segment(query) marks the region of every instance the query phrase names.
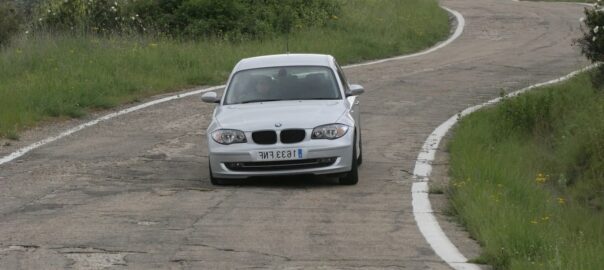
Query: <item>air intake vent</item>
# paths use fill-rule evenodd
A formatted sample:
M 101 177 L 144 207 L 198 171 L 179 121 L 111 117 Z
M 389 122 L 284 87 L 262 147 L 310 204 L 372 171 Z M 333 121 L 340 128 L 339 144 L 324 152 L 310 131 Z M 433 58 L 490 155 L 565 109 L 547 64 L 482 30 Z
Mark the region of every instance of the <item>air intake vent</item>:
M 252 133 L 252 138 L 255 143 L 260 144 L 268 145 L 269 144 L 275 144 L 277 141 L 277 136 L 276 132 L 271 130 L 266 130 L 268 131 L 257 131 Z
M 280 132 L 280 139 L 282 143 L 295 143 L 303 141 L 306 135 L 305 130 L 301 129 L 287 129 L 289 130 L 284 130 Z
M 333 165 L 337 159 L 337 157 L 330 157 L 328 158 L 310 159 L 294 160 L 280 161 L 258 162 L 226 162 L 225 165 L 229 170 L 238 171 L 267 171 L 290 170 L 294 170 L 316 168 L 325 167 Z

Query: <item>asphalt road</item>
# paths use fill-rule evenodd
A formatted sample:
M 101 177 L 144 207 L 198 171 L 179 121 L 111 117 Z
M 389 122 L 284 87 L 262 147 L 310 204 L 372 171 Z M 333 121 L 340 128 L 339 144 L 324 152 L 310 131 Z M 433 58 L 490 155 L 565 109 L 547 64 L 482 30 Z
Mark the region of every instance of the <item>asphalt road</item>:
M 502 90 L 511 90 L 558 77 L 587 65 L 576 48 L 570 45 L 579 34 L 579 22 L 583 7 L 575 4 L 514 2 L 505 0 L 446 0 L 441 3 L 462 13 L 466 20 L 466 27 L 462 36 L 450 45 L 429 55 L 346 70 L 350 81 L 365 85 L 366 93 L 361 97 L 364 150 L 364 163 L 360 169 L 360 183 L 355 186 L 338 186 L 333 178 L 290 177 L 257 179 L 236 186 L 214 187 L 209 184 L 204 131 L 213 108 L 195 96 L 158 105 L 107 121 L 35 150 L 18 160 L 0 166 L 0 269 L 99 269 L 105 267 L 113 269 L 223 269 L 246 268 L 307 269 L 448 269 L 423 238 L 415 224 L 411 206 L 411 172 L 419 149 L 430 132 L 447 118 L 469 106 L 481 103 L 499 95 Z M 53 128 L 42 128 L 25 135 L 21 145 L 52 134 Z M 0 155 L 8 154 L 16 146 L 3 146 Z

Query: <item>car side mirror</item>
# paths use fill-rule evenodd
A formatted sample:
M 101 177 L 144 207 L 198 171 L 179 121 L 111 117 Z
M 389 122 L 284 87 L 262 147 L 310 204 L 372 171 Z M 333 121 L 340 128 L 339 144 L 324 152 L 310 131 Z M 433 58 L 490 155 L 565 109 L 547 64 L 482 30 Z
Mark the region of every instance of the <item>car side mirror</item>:
M 346 94 L 346 96 L 356 96 L 361 94 L 364 93 L 364 89 L 363 86 L 356 84 L 352 84 L 349 86 L 349 90 Z
M 221 98 L 218 96 L 216 92 L 206 92 L 208 93 L 204 93 L 201 98 L 203 102 L 210 103 L 220 103 Z

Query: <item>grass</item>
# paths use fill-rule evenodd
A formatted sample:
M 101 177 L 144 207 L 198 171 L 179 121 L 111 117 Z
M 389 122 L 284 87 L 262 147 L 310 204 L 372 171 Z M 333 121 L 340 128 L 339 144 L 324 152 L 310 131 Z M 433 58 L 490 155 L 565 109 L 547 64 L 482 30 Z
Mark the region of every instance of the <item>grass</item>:
M 139 100 L 144 97 L 198 85 L 212 85 L 224 82 L 234 64 L 241 58 L 252 56 L 285 52 L 286 37 L 276 37 L 269 40 L 231 43 L 215 40 L 208 40 L 196 42 L 183 42 L 167 39 L 153 39 L 146 37 L 107 37 L 54 35 L 40 33 L 24 35 L 0 53 L 0 137 L 16 138 L 18 133 L 39 122 L 58 117 L 82 117 L 91 110 L 104 109 Z M 344 1 L 342 18 L 332 18 L 327 26 L 319 29 L 297 29 L 289 38 L 290 52 L 308 52 L 332 54 L 343 64 L 413 52 L 428 47 L 445 38 L 449 32 L 448 15 L 434 0 L 379 1 L 371 0 Z
M 499 269 L 602 269 L 604 262 L 604 163 L 604 90 L 597 90 L 592 87 L 589 74 L 583 74 L 565 83 L 539 89 L 505 101 L 497 106 L 485 109 L 469 116 L 460 122 L 450 143 L 452 182 L 449 191 L 453 209 L 471 233 L 483 245 L 483 253 L 476 261 L 485 262 Z

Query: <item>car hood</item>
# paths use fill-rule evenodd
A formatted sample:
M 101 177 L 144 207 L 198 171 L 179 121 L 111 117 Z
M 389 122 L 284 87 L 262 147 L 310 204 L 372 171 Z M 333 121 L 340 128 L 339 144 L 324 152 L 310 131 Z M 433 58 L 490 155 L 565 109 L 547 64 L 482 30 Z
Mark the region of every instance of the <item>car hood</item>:
M 222 128 L 227 128 L 238 129 L 244 131 L 250 131 L 266 129 L 275 129 L 277 124 L 282 124 L 278 129 L 299 128 L 313 128 L 319 125 L 334 123 L 347 111 L 347 105 L 345 100 L 300 100 L 298 101 L 278 101 L 218 106 L 216 111 L 215 118 Z

